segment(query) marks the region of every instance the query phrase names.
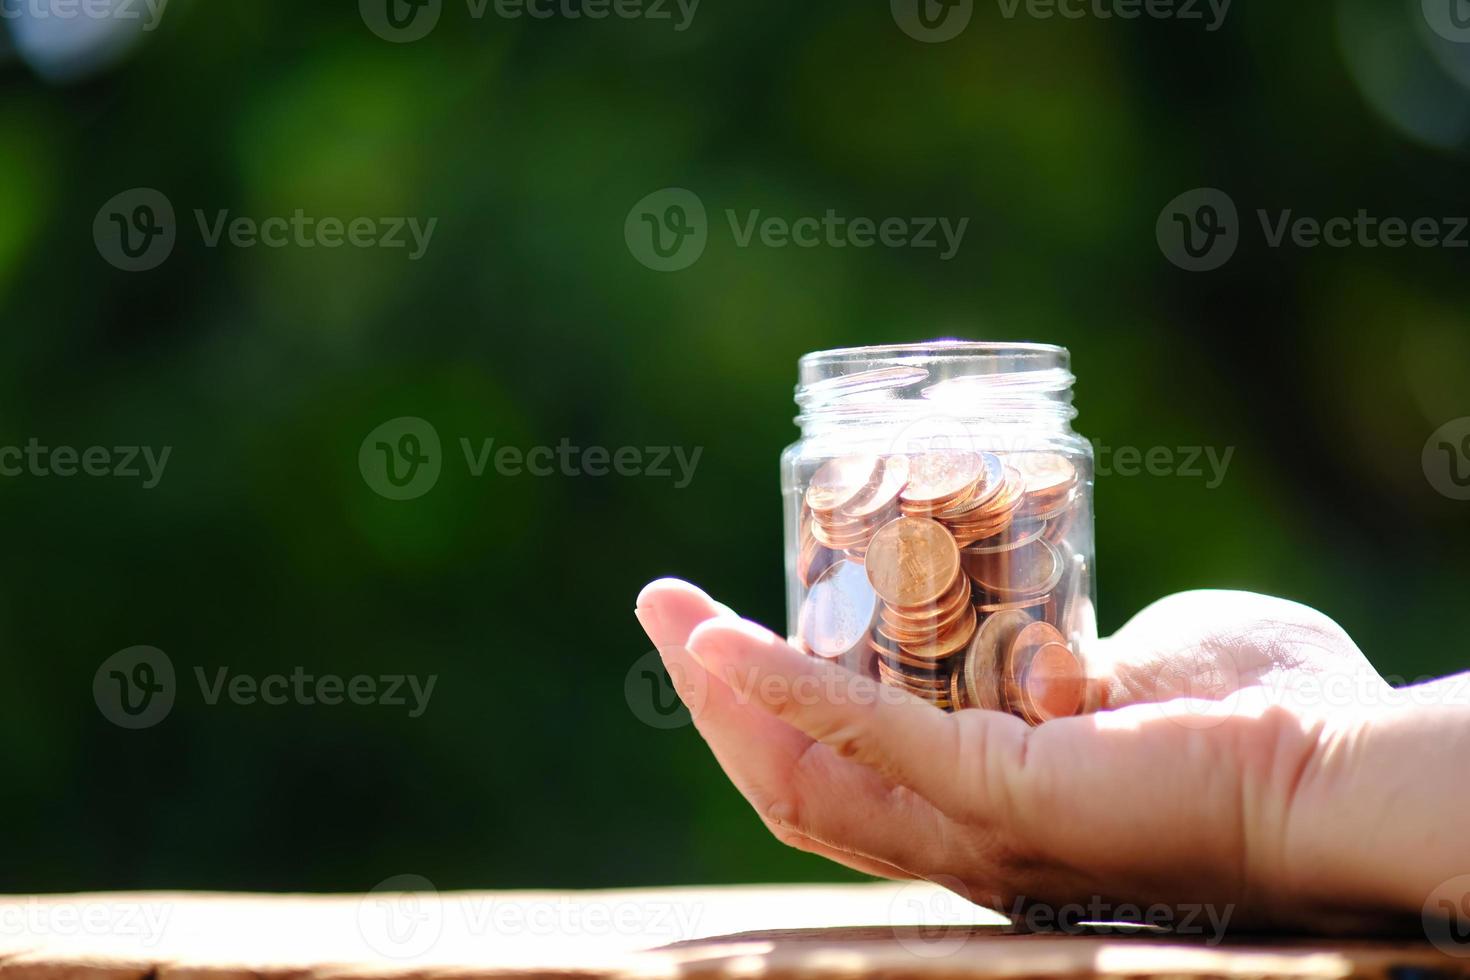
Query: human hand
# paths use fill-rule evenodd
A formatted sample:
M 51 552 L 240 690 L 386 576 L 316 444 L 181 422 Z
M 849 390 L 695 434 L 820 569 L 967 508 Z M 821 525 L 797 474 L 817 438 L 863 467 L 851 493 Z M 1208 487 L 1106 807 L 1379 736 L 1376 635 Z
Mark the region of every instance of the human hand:
M 1324 615 L 1291 602 L 1240 592 L 1189 592 L 1155 603 L 1086 657 L 1101 668 L 1102 711 L 1030 727 L 1015 717 L 977 709 L 951 714 L 800 652 L 758 625 L 739 619 L 686 582 L 660 580 L 640 594 L 637 614 L 680 688 L 701 690 L 694 721 L 728 775 L 781 841 L 877 876 L 938 880 L 980 903 L 1010 911 L 1019 903 L 1208 904 L 1235 909 L 1235 923 L 1347 928 L 1408 903 L 1391 900 L 1339 850 L 1359 839 L 1350 798 L 1360 773 L 1344 772 L 1342 758 L 1364 736 L 1374 714 L 1321 697 L 1325 678 L 1371 693 L 1389 689 L 1343 631 Z

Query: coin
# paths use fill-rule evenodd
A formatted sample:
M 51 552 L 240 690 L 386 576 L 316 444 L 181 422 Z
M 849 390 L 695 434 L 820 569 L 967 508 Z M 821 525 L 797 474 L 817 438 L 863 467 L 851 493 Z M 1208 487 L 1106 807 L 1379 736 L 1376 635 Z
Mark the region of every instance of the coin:
M 980 540 L 962 549 L 962 563 L 970 556 L 979 556 L 997 554 L 1015 549 L 1029 543 L 1044 532 L 1047 527 L 1046 522 L 1028 521 L 1014 521 L 1002 532 Z
M 867 521 L 897 506 L 901 493 L 909 483 L 909 460 L 904 455 L 894 455 L 881 459 L 880 464 L 881 471 L 876 481 L 872 482 L 865 491 L 841 508 L 845 515 L 857 521 Z
M 879 457 L 870 455 L 849 455 L 828 460 L 816 472 L 808 485 L 805 499 L 808 507 L 815 513 L 830 513 L 862 494 L 879 475 Z
M 985 452 L 980 454 L 982 459 L 982 472 L 980 478 L 967 493 L 934 515 L 938 519 L 945 521 L 961 518 L 978 510 L 992 501 L 1003 486 L 1005 474 L 1005 465 L 997 454 Z
M 1028 625 L 1035 622 L 1029 614 L 1020 610 L 1007 610 L 990 615 L 981 623 L 972 640 L 963 662 L 964 686 L 964 699 L 966 706 L 994 710 L 1007 710 L 1007 704 L 1003 670 L 1005 653 L 1009 650 L 1013 640 Z
M 937 660 L 951 656 L 957 653 L 968 645 L 976 629 L 976 614 L 973 608 L 967 607 L 958 622 L 922 645 L 902 644 L 903 651 L 912 657 L 924 660 Z
M 993 555 L 972 557 L 964 563 L 965 569 L 978 586 L 999 602 L 1027 598 L 1052 592 L 1058 586 L 1063 572 L 1063 564 L 1056 548 L 1039 538 L 1018 549 Z
M 972 451 L 926 453 L 910 459 L 908 484 L 900 497 L 901 505 L 907 510 L 911 508 L 923 511 L 940 508 L 972 490 L 985 474 L 985 462 L 981 455 Z
M 1060 644 L 1048 644 L 1038 649 L 1021 682 L 1025 712 L 1039 722 L 1076 715 L 1082 707 L 1086 693 L 1086 680 L 1080 662 L 1067 646 Z
M 1078 477 L 1076 467 L 1066 456 L 1051 452 L 1024 452 L 1014 457 L 1013 465 L 1022 473 L 1026 481 L 1026 492 L 1030 495 L 1046 496 L 1063 495 L 1077 483 Z
M 894 605 L 913 607 L 932 602 L 943 594 L 954 580 L 959 568 L 958 546 L 948 531 L 939 523 L 924 518 L 900 517 L 887 524 L 875 534 L 868 546 L 865 561 L 870 583 L 884 601 Z
M 1039 650 L 1049 645 L 1066 646 L 1065 638 L 1055 627 L 1045 621 L 1036 621 L 1028 624 L 1015 635 L 1003 658 L 1003 681 L 1008 703 L 1012 709 L 1033 724 L 1039 723 L 1034 716 L 1028 716 L 1026 710 L 1024 686 L 1026 674 Z
M 821 657 L 836 659 L 863 642 L 871 627 L 877 608 L 877 597 L 868 581 L 863 567 L 847 560 L 838 560 L 814 582 L 805 599 L 799 621 L 799 635 L 809 650 Z

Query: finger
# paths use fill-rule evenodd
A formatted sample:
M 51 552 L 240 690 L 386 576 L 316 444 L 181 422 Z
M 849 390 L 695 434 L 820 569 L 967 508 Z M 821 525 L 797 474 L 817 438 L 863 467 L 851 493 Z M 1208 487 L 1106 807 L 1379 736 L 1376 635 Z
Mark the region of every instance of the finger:
M 1160 702 L 1182 697 L 1218 701 L 1248 687 L 1289 685 L 1292 679 L 1306 674 L 1364 679 L 1370 691 L 1386 685 L 1347 634 L 1325 614 L 1289 600 L 1242 591 L 1199 590 L 1167 596 L 1140 611 L 1112 638 L 1098 645 L 1109 681 L 1105 707 L 1116 708 L 1135 703 Z
M 1019 770 L 1029 729 L 1019 718 L 978 709 L 948 715 L 918 699 L 799 652 L 763 628 L 749 621 L 711 620 L 700 624 L 688 640 L 688 650 L 713 674 L 737 692 L 737 698 L 749 700 L 800 731 L 830 747 L 839 758 L 853 760 L 924 797 L 946 814 L 963 819 L 990 819 L 1007 809 L 1012 781 Z
M 721 682 L 706 683 L 704 702 L 694 714 L 695 723 L 722 767 L 775 836 L 784 843 L 878 877 L 906 879 L 914 875 L 889 862 L 850 849 L 859 835 L 846 825 L 854 814 L 871 829 L 880 823 L 861 803 L 885 807 L 892 818 L 920 820 L 887 802 L 892 790 L 864 768 L 851 764 L 839 767 L 824 747 L 765 712 L 737 704 L 733 692 Z M 635 613 L 671 671 L 705 671 L 684 649 L 688 637 L 700 623 L 733 613 L 690 584 L 670 579 L 651 583 L 640 595 Z M 828 811 L 827 799 L 845 801 L 835 814 Z

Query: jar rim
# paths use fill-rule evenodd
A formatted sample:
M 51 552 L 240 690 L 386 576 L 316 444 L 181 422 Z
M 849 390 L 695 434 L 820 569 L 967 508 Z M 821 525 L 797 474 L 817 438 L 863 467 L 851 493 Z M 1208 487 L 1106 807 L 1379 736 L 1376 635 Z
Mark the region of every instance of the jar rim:
M 859 357 L 878 359 L 889 356 L 954 354 L 969 355 L 1011 355 L 1018 356 L 1033 355 L 1054 357 L 1068 354 L 1067 348 L 1054 344 L 1025 341 L 981 341 L 948 338 L 929 341 L 836 348 L 810 352 L 801 356 L 798 363 L 804 365 L 830 359 L 841 359 Z

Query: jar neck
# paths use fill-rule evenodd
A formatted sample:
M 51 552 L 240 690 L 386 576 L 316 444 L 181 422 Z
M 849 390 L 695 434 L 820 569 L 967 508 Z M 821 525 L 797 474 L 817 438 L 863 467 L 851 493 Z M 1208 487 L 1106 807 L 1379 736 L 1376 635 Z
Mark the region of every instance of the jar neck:
M 1066 349 L 1049 345 L 953 341 L 845 349 L 812 353 L 800 359 L 796 400 L 801 412 L 796 419 L 805 441 L 835 441 L 908 451 L 951 447 L 993 445 L 1071 435 L 1073 377 Z

